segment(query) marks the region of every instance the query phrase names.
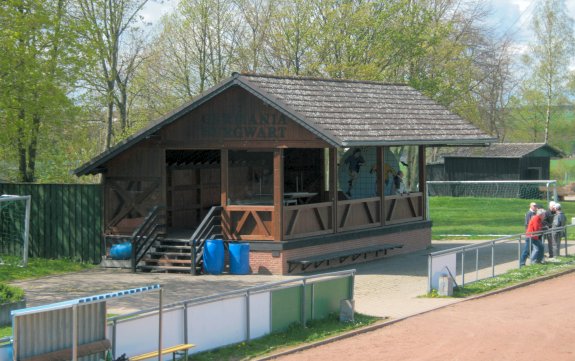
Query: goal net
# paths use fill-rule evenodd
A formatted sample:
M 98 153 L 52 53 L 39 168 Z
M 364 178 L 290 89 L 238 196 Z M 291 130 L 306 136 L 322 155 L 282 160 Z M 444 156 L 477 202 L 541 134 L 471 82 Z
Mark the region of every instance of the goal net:
M 15 257 L 20 266 L 26 266 L 28 261 L 29 229 L 31 196 L 4 195 L 0 195 L 0 264 L 5 264 L 6 256 Z
M 524 180 L 514 181 L 511 180 L 507 181 L 427 181 L 427 188 L 428 196 L 465 197 L 513 198 L 536 200 L 547 200 L 545 201 L 557 200 L 557 185 L 555 180 L 542 180 L 530 181 Z

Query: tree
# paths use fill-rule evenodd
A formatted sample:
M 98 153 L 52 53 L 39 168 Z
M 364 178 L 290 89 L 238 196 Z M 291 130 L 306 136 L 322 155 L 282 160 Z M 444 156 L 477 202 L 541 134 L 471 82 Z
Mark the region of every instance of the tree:
M 138 62 L 137 58 L 141 51 L 141 44 L 131 48 L 135 51 L 129 53 L 123 50 L 127 43 L 126 35 L 129 33 L 133 34 L 139 30 L 135 26 L 139 19 L 138 14 L 149 0 L 124 0 L 120 1 L 100 0 L 77 0 L 80 13 L 85 23 L 85 29 L 84 33 L 87 49 L 94 49 L 95 66 L 99 67 L 99 71 L 86 67 L 85 80 L 90 87 L 103 95 L 107 111 L 106 123 L 107 127 L 106 148 L 110 147 L 114 138 L 114 126 L 115 104 L 120 110 L 120 125 L 122 134 L 126 132 L 128 125 L 128 87 Z
M 525 63 L 531 70 L 532 77 L 527 80 L 526 86 L 541 92 L 545 100 L 544 129 L 544 142 L 549 143 L 549 129 L 551 120 L 553 116 L 552 111 L 553 107 L 560 105 L 559 100 L 564 98 L 567 81 L 569 77 L 569 66 L 575 46 L 573 20 L 568 14 L 564 0 L 540 0 L 535 10 L 532 25 L 535 37 L 534 41 L 531 45 L 529 54 L 525 58 Z
M 56 137 L 47 131 L 62 118 L 73 105 L 67 95 L 72 89 L 77 66 L 78 48 L 74 21 L 67 10 L 70 4 L 65 0 L 13 0 L 0 3 L 0 51 L 3 55 L 0 59 L 0 124 L 6 159 L 18 158 L 18 172 L 17 179 L 24 182 L 32 182 L 36 180 L 36 167 L 41 144 L 49 146 L 50 141 L 45 141 L 46 137 Z

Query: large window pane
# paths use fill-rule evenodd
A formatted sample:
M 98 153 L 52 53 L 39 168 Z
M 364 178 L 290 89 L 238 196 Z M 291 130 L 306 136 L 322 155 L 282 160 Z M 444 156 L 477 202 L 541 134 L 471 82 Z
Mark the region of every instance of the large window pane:
M 400 194 L 419 191 L 419 177 L 418 146 L 402 146 L 400 147 L 390 147 L 385 149 L 384 173 L 386 174 L 385 183 L 385 195 Z
M 230 151 L 229 154 L 228 204 L 233 205 L 273 205 L 273 152 L 257 151 L 245 151 Z
M 294 149 L 284 149 L 284 205 L 306 204 L 319 202 L 329 199 L 325 191 L 325 184 L 324 163 L 324 149 Z

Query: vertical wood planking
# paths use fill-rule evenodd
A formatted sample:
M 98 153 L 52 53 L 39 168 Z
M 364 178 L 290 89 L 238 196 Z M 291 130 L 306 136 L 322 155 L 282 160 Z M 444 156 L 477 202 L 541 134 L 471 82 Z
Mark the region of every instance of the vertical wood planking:
M 0 184 L 0 193 L 4 194 L 25 195 L 31 195 L 30 244 L 30 256 L 46 258 L 68 258 L 87 262 L 98 263 L 101 257 L 102 243 L 102 198 L 101 185 L 69 184 Z

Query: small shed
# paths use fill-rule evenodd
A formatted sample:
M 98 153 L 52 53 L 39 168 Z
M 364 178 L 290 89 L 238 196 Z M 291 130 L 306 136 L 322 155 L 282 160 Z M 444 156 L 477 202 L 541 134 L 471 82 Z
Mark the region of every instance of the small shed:
M 563 156 L 561 151 L 545 143 L 493 143 L 488 146 L 480 147 L 460 147 L 441 154 L 442 161 L 427 165 L 427 180 L 434 181 L 458 181 L 501 180 L 545 180 L 550 178 L 550 159 Z
M 384 255 L 392 244 L 393 252 L 407 252 L 426 248 L 431 243 L 431 223 L 425 215 L 425 161 L 427 146 L 482 145 L 496 140 L 409 86 L 376 82 L 239 74 L 234 74 L 223 82 L 75 170 L 77 176 L 102 173 L 104 198 L 104 233 L 129 235 L 147 219 L 153 219 L 149 211 L 159 206 L 164 207 L 157 218 L 166 220 L 168 244 L 153 246 L 146 263 L 169 264 L 169 270 L 194 271 L 199 242 L 195 235 L 206 225 L 213 224 L 222 239 L 232 242 L 244 242 L 250 245 L 250 267 L 253 272 L 281 274 L 301 270 L 368 260 Z M 188 254 L 192 244 L 192 266 Z

